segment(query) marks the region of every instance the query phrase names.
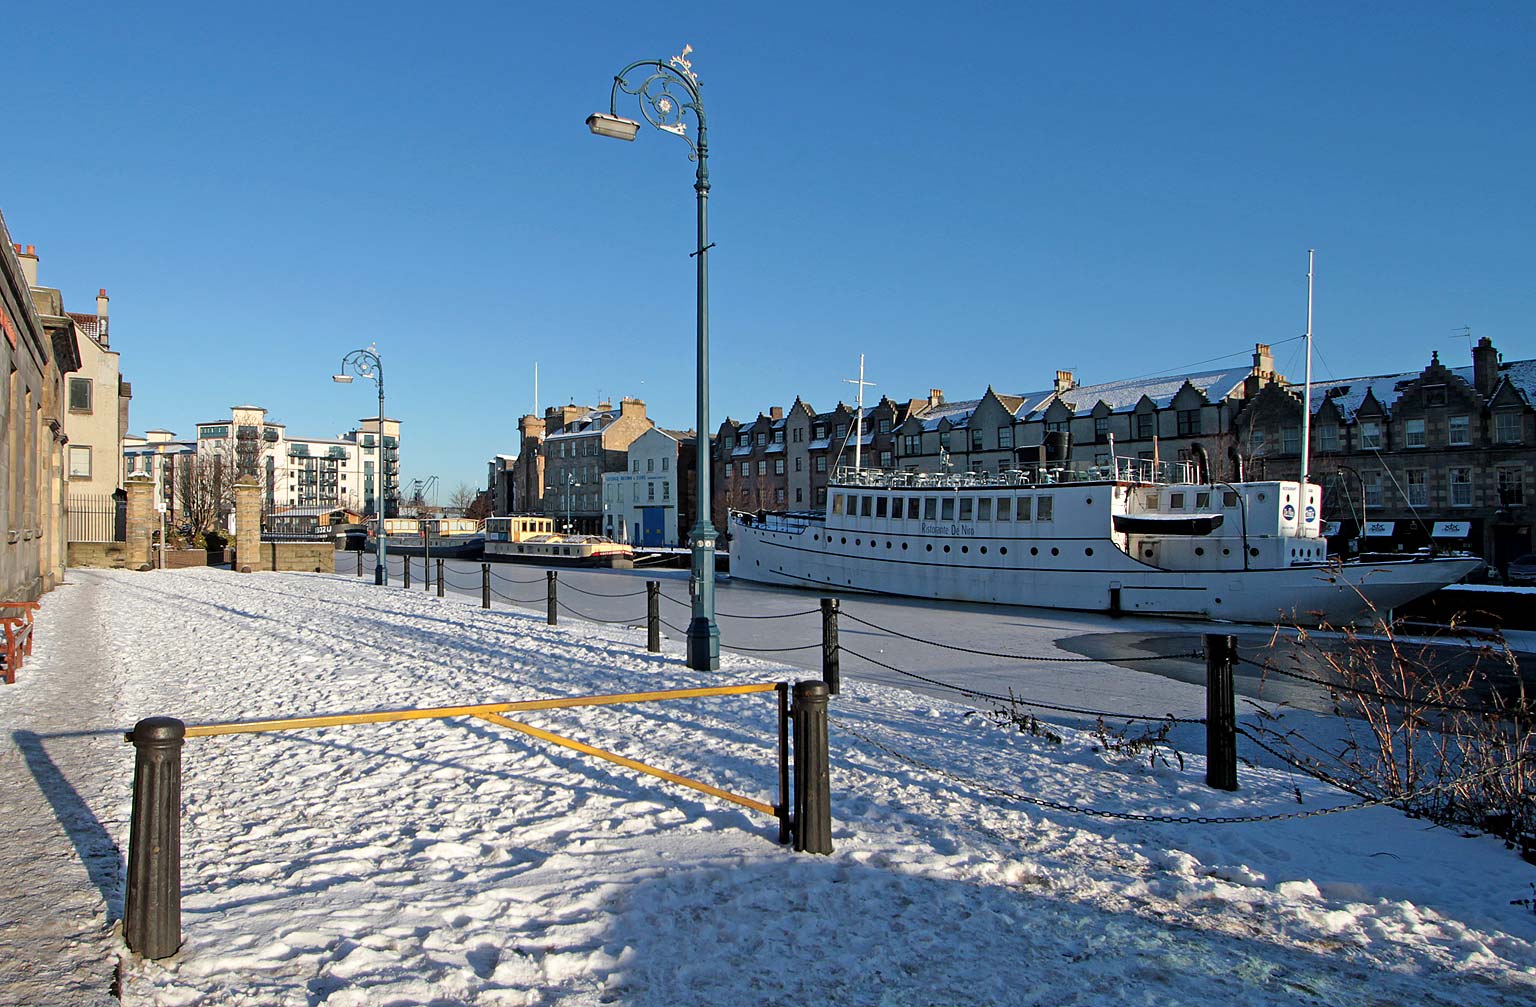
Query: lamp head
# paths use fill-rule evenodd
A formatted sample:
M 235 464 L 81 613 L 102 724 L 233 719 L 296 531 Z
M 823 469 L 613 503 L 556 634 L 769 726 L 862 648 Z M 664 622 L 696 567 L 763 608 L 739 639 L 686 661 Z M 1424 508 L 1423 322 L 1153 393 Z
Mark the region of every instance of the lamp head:
M 340 384 L 348 384 L 353 382 L 353 375 L 338 374 L 333 376 L 333 381 Z
M 639 122 L 605 113 L 594 113 L 585 120 L 593 134 L 634 142 L 640 128 Z

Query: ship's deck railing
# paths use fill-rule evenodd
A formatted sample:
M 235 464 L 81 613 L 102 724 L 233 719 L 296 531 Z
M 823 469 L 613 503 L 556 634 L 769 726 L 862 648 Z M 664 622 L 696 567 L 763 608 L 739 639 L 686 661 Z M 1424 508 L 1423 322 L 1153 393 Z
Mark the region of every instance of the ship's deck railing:
M 1155 485 L 1189 482 L 1193 476 L 1191 463 L 1181 461 L 1167 462 L 1114 455 L 1112 464 L 1071 467 L 1059 464 L 1040 464 L 1000 471 L 930 473 L 840 466 L 834 474 L 833 483 L 838 486 L 890 489 L 951 489 L 1052 486 L 1067 483 L 1116 481 Z
M 820 524 L 824 521 L 820 514 L 812 515 L 797 513 L 739 512 L 733 511 L 734 518 L 742 524 L 770 531 L 798 534 L 815 524 Z

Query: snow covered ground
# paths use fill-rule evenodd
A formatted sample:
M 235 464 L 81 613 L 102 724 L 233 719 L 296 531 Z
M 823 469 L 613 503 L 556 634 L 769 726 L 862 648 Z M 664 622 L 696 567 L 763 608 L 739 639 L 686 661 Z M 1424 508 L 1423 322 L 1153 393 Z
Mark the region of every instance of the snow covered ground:
M 1229 825 L 1163 824 L 1044 809 L 1012 795 L 1099 811 L 1177 817 L 1291 814 L 1353 803 L 1353 798 L 1275 768 L 1242 768 L 1238 793 L 1208 791 L 1198 742 L 1183 734 L 1184 768 L 1106 755 L 1091 734 L 1057 723 L 1058 740 L 999 727 L 967 702 L 866 681 L 850 660 L 831 723 L 835 855 L 798 855 L 778 846 L 772 818 L 475 720 L 460 719 L 189 740 L 184 753 L 183 950 L 161 963 L 123 958 L 122 1002 L 160 1005 L 855 1004 L 1528 1004 L 1536 1000 L 1536 912 L 1511 901 L 1536 897 L 1536 871 L 1489 838 L 1466 838 L 1378 807 L 1304 819 Z M 483 611 L 467 599 L 376 587 L 350 576 L 71 570 L 72 585 L 45 598 L 36 657 L 0 696 L 0 710 L 45 753 L 159 713 L 191 723 L 807 678 L 815 651 L 753 657 L 727 650 L 718 674 L 686 670 L 677 644 L 647 655 L 641 630 L 563 620 L 553 628 L 529 608 Z M 772 694 L 519 715 L 528 722 L 771 803 L 776 716 Z M 913 643 L 864 638 L 907 666 L 1024 690 L 1039 701 L 1199 715 L 1202 691 L 1178 680 L 1099 663 L 996 665 L 960 654 L 920 659 Z M 1071 639 L 1110 632 L 1102 622 L 847 602 L 844 611 L 912 633 L 1041 655 L 1075 656 Z M 132 751 L 121 744 L 87 749 L 60 774 L 100 831 L 125 848 Z M 64 660 L 66 629 L 89 632 L 111 683 L 99 702 L 61 691 L 80 670 Z M 1 971 L 17 1003 L 78 1003 L 64 994 Z M 93 968 L 121 948 L 105 934 L 59 952 Z M 561 582 L 621 594 L 644 578 L 591 574 Z M 760 608 L 792 612 L 814 599 L 760 596 Z M 101 882 L 104 919 L 121 916 L 121 892 Z M 747 615 L 748 592 L 725 589 L 719 608 Z M 728 644 L 751 645 L 754 631 L 721 619 Z M 529 598 L 541 588 L 502 581 L 499 590 Z M 687 611 L 671 605 L 662 616 L 682 626 Z M 39 789 L 62 785 L 34 772 Z

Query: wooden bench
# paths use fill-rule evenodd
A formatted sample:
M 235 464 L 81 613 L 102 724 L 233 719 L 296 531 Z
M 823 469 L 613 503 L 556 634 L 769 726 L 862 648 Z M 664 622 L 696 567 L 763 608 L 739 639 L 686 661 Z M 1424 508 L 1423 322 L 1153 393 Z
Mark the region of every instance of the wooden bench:
M 21 667 L 25 658 L 32 654 L 33 614 L 40 606 L 35 602 L 0 602 L 0 624 L 4 630 L 4 650 L 0 654 L 0 679 L 9 685 L 15 682 L 16 673 Z

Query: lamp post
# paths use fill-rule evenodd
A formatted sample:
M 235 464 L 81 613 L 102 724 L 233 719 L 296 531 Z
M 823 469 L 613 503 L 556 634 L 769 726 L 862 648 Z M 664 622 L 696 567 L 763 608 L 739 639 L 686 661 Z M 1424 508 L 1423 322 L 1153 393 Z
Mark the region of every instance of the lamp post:
M 572 499 L 574 488 L 584 485 L 575 481 L 574 473 L 567 472 L 567 486 L 565 494 L 566 510 L 567 512 L 564 532 L 568 535 L 572 532 Z
M 1366 484 L 1363 476 L 1355 467 L 1345 464 L 1339 463 L 1334 466 L 1338 471 L 1343 472 L 1347 471 L 1355 476 L 1359 483 L 1360 489 L 1360 512 L 1358 534 L 1354 542 L 1356 553 L 1363 552 L 1366 535 Z M 1342 478 L 1338 481 L 1342 484 Z
M 636 140 L 641 123 L 617 116 L 617 97 L 620 92 L 635 96 L 643 118 L 654 127 L 682 138 L 690 147 L 690 159 L 696 162 L 697 243 L 690 256 L 696 259 L 697 291 L 697 432 L 696 523 L 690 533 L 692 617 L 686 633 L 688 667 L 697 670 L 716 670 L 719 666 L 719 633 L 715 618 L 714 587 L 716 531 L 710 520 L 710 482 L 708 424 L 708 254 L 707 204 L 709 189 L 706 117 L 699 82 L 687 58 L 693 49 L 685 45 L 681 53 L 668 60 L 639 60 L 628 65 L 614 78 L 609 113 L 593 113 L 586 121 L 593 134 L 629 141 Z M 697 123 L 697 138 L 690 138 L 684 116 L 691 111 Z M 633 84 L 628 76 L 637 71 Z
M 367 348 L 354 350 L 344 356 L 340 372 L 333 376 L 333 381 L 342 384 L 351 384 L 354 374 L 375 381 L 378 392 L 378 452 L 377 457 L 379 480 L 376 498 L 376 558 L 375 579 L 376 585 L 385 586 L 388 581 L 386 540 L 384 523 L 388 478 L 384 441 L 384 375 L 381 360 L 374 346 Z

